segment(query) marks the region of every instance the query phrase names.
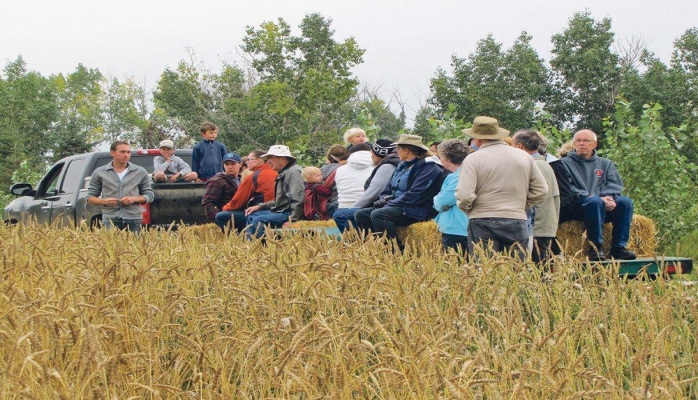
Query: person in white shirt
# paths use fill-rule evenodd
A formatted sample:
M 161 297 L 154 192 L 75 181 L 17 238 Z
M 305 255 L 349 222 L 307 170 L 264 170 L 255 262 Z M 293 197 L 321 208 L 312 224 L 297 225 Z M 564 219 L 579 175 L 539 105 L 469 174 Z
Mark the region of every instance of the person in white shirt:
M 365 192 L 364 184 L 370 175 L 373 169 L 373 163 L 371 155 L 371 146 L 365 143 L 361 143 L 352 146 L 349 150 L 349 156 L 346 164 L 339 167 L 335 174 L 335 180 L 338 196 L 338 209 L 351 207 L 361 196 Z

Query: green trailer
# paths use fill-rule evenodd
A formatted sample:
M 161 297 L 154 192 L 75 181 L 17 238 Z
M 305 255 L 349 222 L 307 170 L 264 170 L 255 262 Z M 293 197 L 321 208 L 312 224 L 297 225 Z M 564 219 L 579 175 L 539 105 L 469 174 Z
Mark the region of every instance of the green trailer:
M 648 275 L 652 276 L 663 275 L 672 275 L 689 274 L 692 272 L 693 264 L 692 258 L 675 257 L 655 256 L 657 257 L 639 258 L 632 260 L 616 260 L 612 259 L 593 263 L 603 265 L 612 268 L 617 268 L 619 276 L 626 277 L 633 277 L 639 275 L 644 272 Z

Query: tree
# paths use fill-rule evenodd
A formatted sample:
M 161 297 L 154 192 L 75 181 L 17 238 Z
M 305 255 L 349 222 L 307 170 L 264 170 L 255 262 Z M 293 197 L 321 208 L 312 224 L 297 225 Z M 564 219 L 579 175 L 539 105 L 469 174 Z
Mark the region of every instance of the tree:
M 454 105 L 459 115 L 467 119 L 471 119 L 478 115 L 489 115 L 497 118 L 501 125 L 513 129 L 530 128 L 534 123 L 536 106 L 547 98 L 551 91 L 549 83 L 548 72 L 543 61 L 537 54 L 530 44 L 532 37 L 523 31 L 509 50 L 503 51 L 501 44 L 490 35 L 478 42 L 477 49 L 466 60 L 453 56 L 451 65 L 453 70 L 452 75 L 443 70 L 438 70 L 430 85 L 432 93 L 430 104 L 442 115 L 448 112 L 450 105 Z
M 157 142 L 148 138 L 144 133 L 148 125 L 148 115 L 145 97 L 145 90 L 139 86 L 131 79 L 127 79 L 121 84 L 117 78 L 105 80 L 106 86 L 101 99 L 104 124 L 104 131 L 103 138 L 108 144 L 118 140 L 125 140 L 136 146 L 147 148 L 155 146 Z
M 96 69 L 89 69 L 79 64 L 75 71 L 65 76 L 61 74 L 49 77 L 56 91 L 59 111 L 57 120 L 46 133 L 53 155 L 52 159 L 56 160 L 66 156 L 92 151 L 93 147 L 104 139 L 104 131 L 101 99 L 103 95 L 102 86 L 103 75 Z
M 604 123 L 607 129 L 606 144 L 604 155 L 615 162 L 624 181 L 626 194 L 634 201 L 636 212 L 652 218 L 659 229 L 660 237 L 665 245 L 669 244 L 698 227 L 698 207 L 695 207 L 695 199 L 698 194 L 698 181 L 696 177 L 697 166 L 689 161 L 676 150 L 688 138 L 684 127 L 665 127 L 661 121 L 661 105 L 644 105 L 642 113 L 638 118 L 629 103 L 621 101 L 616 104 L 615 111 Z M 642 168 L 637 167 L 641 160 Z
M 351 68 L 361 62 L 364 50 L 360 49 L 352 37 L 338 43 L 333 37 L 334 32 L 331 28 L 331 19 L 326 19 L 318 14 L 307 14 L 300 24 L 301 36 L 292 36 L 290 27 L 282 18 L 276 22 L 264 22 L 257 29 L 248 26 L 242 47 L 251 60 L 251 66 L 258 73 L 259 81 L 250 91 L 248 104 L 239 104 L 246 116 L 254 105 L 257 119 L 249 121 L 256 129 L 255 134 L 260 141 L 266 145 L 292 141 L 309 146 L 304 150 L 316 155 L 324 154 L 332 139 L 339 137 L 339 129 L 344 125 L 342 113 L 344 106 L 355 94 L 358 83 L 351 72 Z
M 16 60 L 7 64 L 0 79 L 0 187 L 7 188 L 12 181 L 13 172 L 19 169 L 21 163 L 25 160 L 37 170 L 42 171 L 46 164 L 46 158 L 49 154 L 52 147 L 49 141 L 44 136 L 58 118 L 58 107 L 56 90 L 49 80 L 37 73 L 28 71 L 25 61 L 19 56 Z
M 562 33 L 553 35 L 552 40 L 553 46 L 551 64 L 555 90 L 546 103 L 546 108 L 552 115 L 557 126 L 571 126 L 577 129 L 588 128 L 602 135 L 602 120 L 613 108 L 620 84 L 620 69 L 618 56 L 610 51 L 615 36 L 611 29 L 611 19 L 606 17 L 598 23 L 592 18 L 589 11 L 575 13 L 570 20 L 567 29 Z

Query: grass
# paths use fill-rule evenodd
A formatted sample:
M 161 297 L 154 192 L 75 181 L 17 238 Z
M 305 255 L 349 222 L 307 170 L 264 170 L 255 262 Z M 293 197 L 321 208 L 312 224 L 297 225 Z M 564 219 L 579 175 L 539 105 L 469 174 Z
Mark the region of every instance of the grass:
M 395 256 L 379 240 L 336 242 L 311 236 L 261 243 L 221 235 L 214 227 L 197 227 L 178 232 L 147 232 L 139 236 L 118 232 L 0 226 L 0 240 L 4 253 L 0 274 L 0 398 L 74 399 L 85 398 L 357 398 L 394 399 L 421 398 L 698 398 L 698 326 L 698 287 L 692 282 L 673 280 L 619 280 L 610 270 L 593 271 L 578 263 L 565 264 L 551 274 L 543 274 L 532 265 L 502 257 L 463 265 L 455 254 L 441 254 L 430 248 Z

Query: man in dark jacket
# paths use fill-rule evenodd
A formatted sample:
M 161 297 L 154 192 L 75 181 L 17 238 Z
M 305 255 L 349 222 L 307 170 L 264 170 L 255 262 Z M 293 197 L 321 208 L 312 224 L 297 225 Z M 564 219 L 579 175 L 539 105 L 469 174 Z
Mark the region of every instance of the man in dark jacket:
M 239 175 L 241 164 L 241 159 L 239 155 L 235 153 L 226 153 L 223 157 L 224 172 L 218 173 L 206 181 L 205 191 L 202 202 L 205 212 L 211 222 L 215 222 L 215 218 L 217 213 L 222 210 L 224 205 L 230 201 L 236 192 L 240 184 Z
M 591 248 L 588 256 L 591 261 L 599 261 L 604 260 L 606 256 L 604 251 L 602 229 L 604 222 L 611 222 L 613 226 L 610 255 L 612 258 L 630 260 L 635 259 L 636 255 L 626 247 L 629 240 L 629 234 L 633 213 L 633 202 L 627 197 L 620 195 L 624 187 L 621 178 L 614 164 L 610 160 L 596 156 L 597 136 L 592 130 L 582 130 L 575 133 L 573 141 L 575 150 L 560 160 L 569 174 L 569 183 L 573 195 L 571 201 L 561 206 L 560 222 L 571 220 L 583 221 L 587 231 L 587 237 L 591 244 Z

